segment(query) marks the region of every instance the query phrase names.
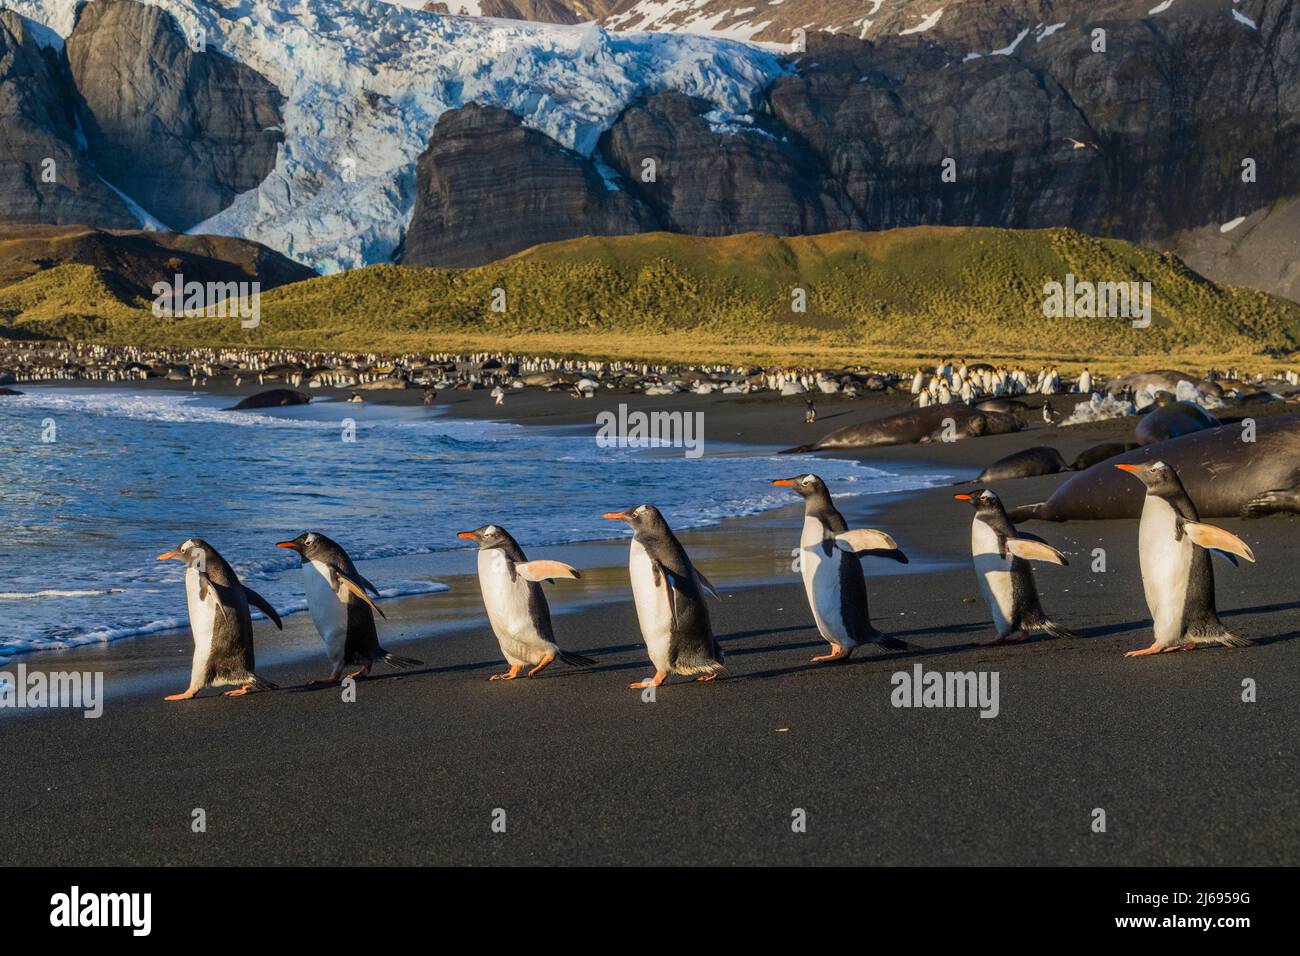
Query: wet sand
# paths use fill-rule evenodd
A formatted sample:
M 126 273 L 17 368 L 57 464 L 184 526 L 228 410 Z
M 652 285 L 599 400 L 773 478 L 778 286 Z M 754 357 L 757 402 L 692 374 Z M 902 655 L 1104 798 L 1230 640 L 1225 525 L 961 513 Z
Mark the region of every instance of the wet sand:
M 562 645 L 598 659 L 589 671 L 555 665 L 538 679 L 502 684 L 485 679 L 504 668 L 481 611 L 467 551 L 437 572 L 453 591 L 387 602 L 386 646 L 429 663 L 403 674 L 380 667 L 347 704 L 337 688 L 306 689 L 325 664 L 307 615 L 288 618 L 286 635 L 258 623 L 259 669 L 285 689 L 275 693 L 164 704 L 185 683 L 189 655 L 184 635 L 160 635 L 24 659 L 40 669 L 104 669 L 111 694 L 102 719 L 55 711 L 0 715 L 0 733 L 11 770 L 0 779 L 0 799 L 14 822 L 0 848 L 5 863 L 426 863 L 1295 864 L 1300 857 L 1296 746 L 1300 600 L 1287 572 L 1298 555 L 1294 518 L 1215 521 L 1249 541 L 1259 564 L 1215 569 L 1223 619 L 1256 646 L 1125 660 L 1122 652 L 1150 644 L 1150 624 L 1137 570 L 1136 522 L 1037 523 L 1031 528 L 1071 556 L 1071 566 L 1036 569 L 1046 611 L 1083 638 L 979 648 L 991 630 L 969 561 L 969 508 L 938 488 L 844 500 L 850 523 L 887 529 L 914 562 L 874 562 L 868 583 L 875 625 L 920 647 L 916 654 L 860 650 L 848 664 L 810 665 L 824 650 L 790 561 L 801 518 L 798 506 L 682 535 L 685 545 L 723 593 L 711 613 L 728 655 L 730 679 L 705 686 L 673 679 L 648 701 L 626 684 L 651 673 L 627 591 L 623 541 L 541 550 L 587 569 L 583 580 L 549 588 Z M 705 412 L 706 439 L 786 444 L 906 404 L 902 398 L 818 399 L 821 423 L 804 427 L 802 399 L 604 395 L 590 401 L 530 391 L 497 409 L 483 391 L 440 394 L 451 413 L 593 429 L 595 411 L 618 404 Z M 891 470 L 919 463 L 964 477 L 1014 449 L 1052 443 L 1068 460 L 1089 444 L 1128 438 L 1130 420 L 940 444 L 871 450 L 861 457 Z M 892 674 L 923 669 L 998 673 L 999 715 L 983 720 L 975 709 L 907 709 L 891 704 Z M 1063 478 L 1053 475 L 995 485 L 1009 505 L 1040 500 Z M 190 830 L 195 808 L 206 810 L 207 833 Z M 1241 701 L 1246 678 L 1257 682 L 1257 702 Z M 1106 833 L 1091 831 L 1097 808 L 1106 811 Z M 796 810 L 806 812 L 807 832 L 791 831 Z M 1105 551 L 1105 572 L 1093 570 L 1097 547 Z

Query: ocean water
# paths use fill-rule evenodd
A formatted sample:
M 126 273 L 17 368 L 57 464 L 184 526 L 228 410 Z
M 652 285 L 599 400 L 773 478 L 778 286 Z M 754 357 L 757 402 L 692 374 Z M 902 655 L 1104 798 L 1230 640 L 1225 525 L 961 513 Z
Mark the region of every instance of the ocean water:
M 190 537 L 206 538 L 282 614 L 304 610 L 297 556 L 273 546 L 306 530 L 321 531 L 341 543 L 356 561 L 465 548 L 455 533 L 493 522 L 507 527 L 524 547 L 625 536 L 625 526 L 601 519 L 602 512 L 654 502 L 678 530 L 791 504 L 790 494 L 769 484 L 769 479 L 811 469 L 807 462 L 766 449 L 707 441 L 703 458 L 687 459 L 680 449 L 599 448 L 592 437 L 565 430 L 453 419 L 436 409 L 318 401 L 306 406 L 250 412 L 223 411 L 234 399 L 181 391 L 22 386 L 23 396 L 0 397 L 0 659 L 16 653 L 145 635 L 186 625 L 181 564 L 155 558 Z M 882 493 L 946 481 L 948 475 L 901 475 L 849 461 L 817 460 L 816 468 L 837 495 Z M 385 598 L 444 589 L 436 579 L 378 580 Z M 354 423 L 354 441 L 344 441 L 347 419 Z

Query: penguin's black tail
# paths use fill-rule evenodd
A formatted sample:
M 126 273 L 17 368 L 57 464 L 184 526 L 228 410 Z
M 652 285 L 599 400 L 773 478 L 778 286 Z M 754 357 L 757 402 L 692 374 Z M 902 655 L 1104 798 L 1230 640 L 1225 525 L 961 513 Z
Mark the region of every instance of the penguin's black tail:
M 884 635 L 878 635 L 873 641 L 884 649 L 894 651 L 916 651 L 921 649 L 902 640 Z
M 778 454 L 801 454 L 811 452 L 816 448 L 815 444 L 806 444 L 800 446 L 779 451 Z
M 1025 521 L 1037 519 L 1041 517 L 1047 502 L 1039 502 L 1032 504 L 1019 506 L 1007 512 L 1008 518 L 1015 524 L 1021 523 Z
M 582 655 L 576 654 L 561 650 L 557 653 L 561 661 L 570 666 L 579 667 L 587 667 L 592 666 L 597 662 L 593 659 Z
M 252 686 L 259 691 L 273 691 L 279 689 L 279 685 L 251 673 L 248 682 Z
M 408 669 L 416 667 L 424 666 L 424 662 L 417 659 L 401 656 L 389 653 L 384 653 L 383 660 L 390 665 L 402 669 Z
M 1069 630 L 1044 617 L 1041 621 L 1036 624 L 1023 628 L 1024 630 L 1041 631 L 1045 632 L 1054 637 L 1062 638 L 1076 639 L 1082 637 L 1077 633 Z

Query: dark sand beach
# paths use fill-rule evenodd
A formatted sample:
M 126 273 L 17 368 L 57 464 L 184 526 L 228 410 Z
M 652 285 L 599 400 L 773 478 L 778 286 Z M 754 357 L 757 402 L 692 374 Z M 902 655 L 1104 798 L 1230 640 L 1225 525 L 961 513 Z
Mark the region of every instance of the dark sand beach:
M 278 692 L 165 704 L 160 697 L 183 688 L 189 665 L 186 634 L 161 635 L 7 660 L 42 670 L 104 670 L 110 697 L 99 720 L 66 711 L 0 714 L 0 736 L 11 771 L 0 776 L 0 802 L 13 822 L 0 846 L 0 862 L 11 864 L 1101 864 L 1295 864 L 1300 858 L 1299 774 L 1300 598 L 1289 574 L 1299 556 L 1294 519 L 1215 520 L 1249 542 L 1259 563 L 1216 567 L 1219 612 L 1256 646 L 1126 659 L 1123 652 L 1150 644 L 1150 624 L 1137 570 L 1137 522 L 1038 523 L 1030 527 L 1070 556 L 1070 566 L 1035 569 L 1044 608 L 1083 638 L 978 648 L 992 633 L 969 560 L 970 510 L 946 487 L 845 501 L 850 524 L 888 530 L 913 560 L 908 567 L 881 561 L 869 566 L 872 614 L 878 628 L 919 646 L 917 654 L 861 648 L 847 664 L 812 665 L 808 658 L 825 651 L 789 558 L 802 516 L 798 506 L 685 534 L 681 540 L 723 593 L 711 614 L 727 654 L 730 679 L 707 685 L 672 679 L 649 702 L 626 684 L 651 674 L 627 588 L 625 542 L 577 545 L 548 554 L 595 571 L 550 589 L 561 643 L 599 661 L 585 672 L 555 665 L 536 680 L 488 683 L 503 668 L 472 578 L 448 565 L 449 592 L 389 602 L 381 634 L 388 649 L 429 662 L 399 674 L 381 666 L 346 704 L 338 688 L 306 688 L 327 669 L 308 615 L 293 615 L 284 634 L 258 622 L 259 669 L 284 688 Z M 900 398 L 818 399 L 821 422 L 804 427 L 801 399 L 606 395 L 587 401 L 529 390 L 498 409 L 483 391 L 440 395 L 452 414 L 593 429 L 594 412 L 614 405 L 705 412 L 706 440 L 788 445 L 906 404 Z M 953 443 L 869 450 L 860 457 L 894 471 L 922 464 L 965 478 L 1014 449 L 1052 443 L 1069 460 L 1085 446 L 1131 436 L 1133 419 L 1049 430 L 1036 422 L 1028 432 Z M 920 664 L 925 670 L 997 672 L 999 714 L 983 720 L 975 709 L 904 709 L 891 705 L 891 676 Z M 1042 499 L 1062 475 L 995 485 L 1009 506 Z M 1246 678 L 1257 682 L 1257 702 L 1241 701 Z M 190 829 L 196 808 L 206 811 L 206 833 Z M 1106 833 L 1091 829 L 1098 807 L 1106 812 Z M 1105 572 L 1092 570 L 1095 548 L 1105 549 Z M 806 812 L 806 832 L 791 831 L 796 810 Z

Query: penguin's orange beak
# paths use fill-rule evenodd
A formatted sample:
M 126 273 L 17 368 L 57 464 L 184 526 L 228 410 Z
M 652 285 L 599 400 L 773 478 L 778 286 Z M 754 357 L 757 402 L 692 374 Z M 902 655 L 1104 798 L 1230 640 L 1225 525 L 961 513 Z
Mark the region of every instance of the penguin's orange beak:
M 463 531 L 458 533 L 457 532 L 457 537 L 463 539 L 468 539 L 473 540 L 475 537 L 474 532 L 470 531 Z
M 170 550 L 157 556 L 158 561 L 173 559 L 183 559 L 183 555 L 178 551 L 174 550 Z
M 791 479 L 778 479 L 772 481 L 772 485 L 777 486 L 793 486 L 795 482 Z
M 298 546 L 295 541 L 283 541 L 276 544 L 276 548 L 285 548 L 297 550 Z
M 627 516 L 624 512 L 609 512 L 603 514 L 602 518 L 610 520 L 626 520 Z
M 953 496 L 955 500 L 969 501 L 973 500 L 971 495 L 964 493 L 958 493 Z
M 1121 463 L 1122 464 L 1117 464 L 1113 467 L 1126 472 L 1134 473 L 1139 471 L 1140 467 L 1137 465 Z

